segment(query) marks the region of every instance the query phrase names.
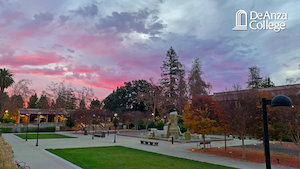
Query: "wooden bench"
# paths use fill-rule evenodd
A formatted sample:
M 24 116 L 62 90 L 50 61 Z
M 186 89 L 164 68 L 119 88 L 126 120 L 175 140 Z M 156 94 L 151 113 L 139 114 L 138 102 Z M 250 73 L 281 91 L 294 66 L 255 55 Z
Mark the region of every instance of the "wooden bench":
M 30 167 L 25 165 L 27 164 L 26 163 L 22 161 L 23 162 L 19 162 L 15 161 L 17 165 L 18 168 L 23 169 L 30 169 Z
M 140 140 L 141 144 L 145 144 L 143 143 L 153 145 L 158 145 L 160 143 L 155 141 L 154 141 Z
M 197 148 L 200 149 L 201 149 L 201 145 L 203 145 L 203 142 L 199 142 L 201 143 L 197 143 Z M 207 145 L 207 143 L 210 147 L 211 149 L 211 143 L 212 142 L 209 141 L 205 142 L 205 145 Z

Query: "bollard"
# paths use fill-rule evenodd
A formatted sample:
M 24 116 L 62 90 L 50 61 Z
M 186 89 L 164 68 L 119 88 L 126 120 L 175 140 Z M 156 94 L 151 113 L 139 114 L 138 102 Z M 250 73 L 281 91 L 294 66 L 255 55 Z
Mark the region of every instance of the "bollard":
M 88 135 L 87 132 L 86 128 L 84 126 L 83 131 L 84 131 L 84 135 Z
M 173 143 L 173 135 L 172 137 L 172 145 Z

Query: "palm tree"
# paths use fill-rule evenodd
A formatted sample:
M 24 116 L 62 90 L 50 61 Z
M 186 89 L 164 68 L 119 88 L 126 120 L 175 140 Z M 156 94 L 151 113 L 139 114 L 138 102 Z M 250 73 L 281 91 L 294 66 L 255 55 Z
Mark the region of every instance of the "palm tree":
M 2 101 L 3 97 L 4 89 L 7 88 L 13 84 L 14 82 L 13 78 L 13 74 L 8 70 L 4 68 L 5 69 L 0 69 L 0 112 L 2 112 L 2 103 L 3 105 Z

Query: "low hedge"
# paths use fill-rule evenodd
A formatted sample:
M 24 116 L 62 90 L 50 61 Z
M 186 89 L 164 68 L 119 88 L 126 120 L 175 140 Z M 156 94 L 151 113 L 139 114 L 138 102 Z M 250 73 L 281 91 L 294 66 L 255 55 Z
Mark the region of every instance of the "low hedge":
M 12 128 L 1 128 L 2 132 L 1 130 L 1 133 L 13 133 Z
M 55 132 L 56 128 L 55 126 L 48 126 L 50 127 L 39 128 L 39 132 Z M 2 133 L 13 133 L 12 128 L 2 128 Z M 29 127 L 28 130 L 29 133 L 33 132 L 37 132 L 37 127 Z M 26 127 L 22 127 L 21 129 L 21 133 L 26 133 L 27 129 Z
M 51 127 L 39 128 L 39 132 L 55 132 L 56 128 L 55 126 L 49 126 Z M 29 128 L 28 131 L 29 132 L 37 132 L 37 127 L 33 128 Z M 26 128 L 25 131 L 26 133 Z

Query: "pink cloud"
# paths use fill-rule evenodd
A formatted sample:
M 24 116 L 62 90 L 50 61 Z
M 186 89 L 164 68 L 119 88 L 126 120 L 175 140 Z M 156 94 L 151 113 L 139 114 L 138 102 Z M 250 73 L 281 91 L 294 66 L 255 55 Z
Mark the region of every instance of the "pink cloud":
M 290 66 L 285 63 L 281 65 L 285 66 L 283 67 L 290 68 L 288 67 Z
M 36 75 L 43 75 L 54 76 L 58 76 L 56 75 L 61 76 L 65 74 L 63 73 L 67 72 L 61 67 L 56 67 L 53 69 L 48 68 L 38 69 L 32 69 L 26 68 L 13 70 L 14 73 L 19 74 Z
M 37 52 L 36 54 L 32 55 L 22 55 L 11 57 L 4 57 L 0 58 L 0 65 L 19 66 L 30 65 L 35 66 L 42 65 L 46 65 L 52 63 L 58 63 L 64 60 L 64 58 L 55 54 L 55 53 Z

